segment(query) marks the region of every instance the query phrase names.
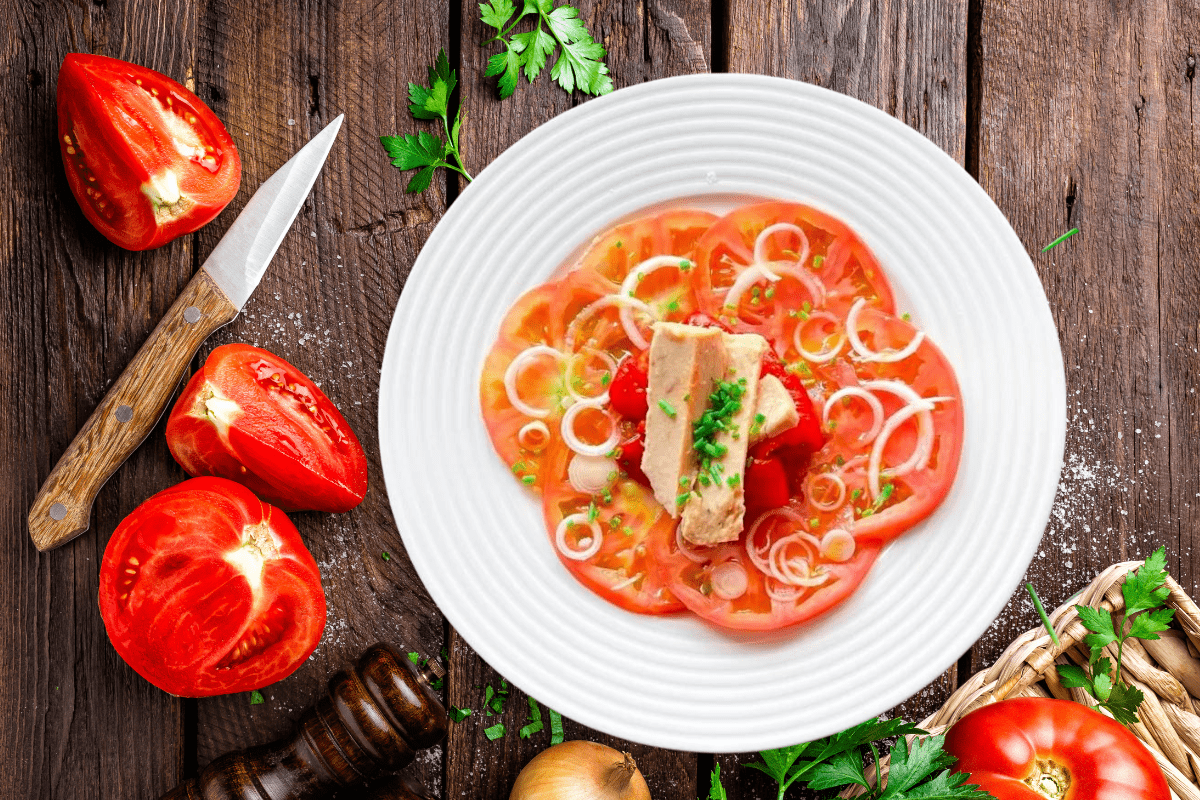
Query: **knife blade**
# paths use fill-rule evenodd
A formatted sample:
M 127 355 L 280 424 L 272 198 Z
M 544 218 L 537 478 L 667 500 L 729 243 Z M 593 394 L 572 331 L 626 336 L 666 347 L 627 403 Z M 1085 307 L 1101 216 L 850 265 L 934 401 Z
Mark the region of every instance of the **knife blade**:
M 31 538 L 39 551 L 51 550 L 88 530 L 92 506 L 99 490 L 148 435 L 164 411 L 192 357 L 211 333 L 234 319 L 248 301 L 307 198 L 335 140 L 344 118 L 339 115 L 261 185 L 73 440 L 43 484 L 30 509 L 28 520 Z

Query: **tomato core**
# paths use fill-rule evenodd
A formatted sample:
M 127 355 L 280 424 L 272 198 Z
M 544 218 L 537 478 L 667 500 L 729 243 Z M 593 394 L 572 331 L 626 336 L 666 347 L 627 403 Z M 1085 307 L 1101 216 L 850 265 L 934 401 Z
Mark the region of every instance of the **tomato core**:
M 1065 766 L 1051 759 L 1045 758 L 1037 758 L 1034 763 L 1034 770 L 1024 781 L 1033 791 L 1049 800 L 1061 800 L 1066 797 L 1071 785 L 1071 777 L 1070 770 Z

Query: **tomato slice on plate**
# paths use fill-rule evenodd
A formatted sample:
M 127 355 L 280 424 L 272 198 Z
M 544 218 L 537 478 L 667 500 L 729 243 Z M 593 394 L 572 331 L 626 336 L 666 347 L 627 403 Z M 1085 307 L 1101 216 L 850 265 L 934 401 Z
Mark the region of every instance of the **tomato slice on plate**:
M 199 697 L 258 689 L 290 675 L 316 648 L 325 626 L 326 606 L 318 568 L 293 525 L 281 511 L 261 501 L 242 485 L 220 478 L 194 478 L 150 497 L 121 522 L 106 546 L 100 570 L 99 606 L 110 639 L 119 655 L 144 678 L 165 691 L 179 696 Z
M 59 72 L 57 92 L 59 143 L 70 187 L 88 220 L 113 243 L 133 251 L 158 247 L 211 221 L 237 193 L 241 174 L 240 159 L 232 138 L 213 112 L 188 89 L 164 75 L 140 66 L 98 55 L 68 53 Z
M 673 527 L 668 531 L 656 530 L 650 542 L 662 583 L 687 608 L 709 622 L 725 628 L 753 631 L 773 630 L 805 622 L 830 610 L 848 598 L 863 581 L 882 549 L 879 543 L 857 543 L 851 557 L 841 563 L 821 557 L 819 545 L 785 545 L 781 557 L 784 561 L 805 557 L 822 584 L 809 587 L 790 587 L 769 576 L 753 562 L 763 563 L 771 557 L 771 550 L 781 539 L 803 533 L 820 543 L 819 538 L 809 533 L 792 508 L 765 512 L 757 528 L 752 525 L 738 541 L 704 547 L 681 544 Z M 754 560 L 747 549 L 751 544 L 751 529 L 756 553 Z
M 543 493 L 543 510 L 552 546 L 564 566 L 585 586 L 605 599 L 631 611 L 649 614 L 664 614 L 683 610 L 684 606 L 667 590 L 652 559 L 648 541 L 674 531 L 675 521 L 666 514 L 647 488 L 626 477 L 620 478 L 610 487 L 611 501 L 577 491 L 565 477 L 547 483 Z M 561 474 L 565 474 L 565 466 L 574 455 L 563 447 L 554 458 Z
M 217 347 L 185 387 L 168 420 L 166 434 L 169 449 L 185 471 L 194 476 L 214 475 L 244 483 L 263 499 L 286 510 L 349 511 L 364 500 L 368 479 L 365 453 L 350 426 L 319 387 L 288 362 L 267 351 L 243 343 Z

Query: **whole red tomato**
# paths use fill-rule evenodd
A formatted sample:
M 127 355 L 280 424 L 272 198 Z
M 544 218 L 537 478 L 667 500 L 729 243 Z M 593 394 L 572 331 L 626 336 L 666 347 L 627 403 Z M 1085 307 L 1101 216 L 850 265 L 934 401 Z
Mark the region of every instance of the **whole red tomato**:
M 288 676 L 309 656 L 320 641 L 326 619 L 326 607 L 318 568 L 291 521 L 277 509 L 262 502 L 241 485 L 220 478 L 196 478 L 151 496 L 122 521 L 107 544 L 100 570 L 99 605 L 107 632 L 117 653 L 141 676 L 172 695 L 199 697 L 257 689 Z
M 241 174 L 240 159 L 232 138 L 210 109 L 189 90 L 163 74 L 103 55 L 67 54 L 59 73 L 57 91 L 59 143 L 69 184 L 87 219 L 113 243 L 133 251 L 158 247 L 211 221 L 237 193 Z
M 173 456 L 191 476 L 213 475 L 237 481 L 252 489 L 259 497 L 286 510 L 348 511 L 364 500 L 368 479 L 365 453 L 348 424 L 325 394 L 293 365 L 269 352 L 244 343 L 217 347 L 187 385 L 168 418 L 166 439 Z
M 959 759 L 955 769 L 971 774 L 971 781 L 1001 800 L 1170 800 L 1169 788 L 1152 755 L 1131 732 L 1113 720 L 1081 704 L 1056 699 L 1020 698 L 998 702 L 971 712 L 954 725 L 946 735 L 945 750 Z

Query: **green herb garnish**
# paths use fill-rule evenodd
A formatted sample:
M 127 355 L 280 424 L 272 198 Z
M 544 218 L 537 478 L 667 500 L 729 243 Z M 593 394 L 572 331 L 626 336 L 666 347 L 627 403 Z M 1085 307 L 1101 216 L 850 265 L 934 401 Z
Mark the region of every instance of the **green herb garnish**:
M 1050 621 L 1042 603 L 1033 586 L 1032 583 L 1026 582 L 1025 587 L 1033 601 L 1036 610 L 1055 647 L 1061 646 L 1060 641 Z
M 409 83 L 410 113 L 418 120 L 442 120 L 447 139 L 443 141 L 439 136 L 424 131 L 400 136 L 381 136 L 380 141 L 395 166 L 404 171 L 419 170 L 408 183 L 405 192 L 418 193 L 427 189 L 437 168 L 442 167 L 453 170 L 472 180 L 471 176 L 465 169 L 459 147 L 459 134 L 461 126 L 461 110 L 456 112 L 453 124 L 449 123 L 449 99 L 457 84 L 456 72 L 450 68 L 444 48 L 439 53 L 434 65 L 428 68 L 429 86 Z
M 485 75 L 499 77 L 499 94 L 503 100 L 515 91 L 519 73 L 523 72 L 529 84 L 536 79 L 557 47 L 561 47 L 561 54 L 551 67 L 550 76 L 569 94 L 577 89 L 587 94 L 602 95 L 612 91 L 613 85 L 603 60 L 607 53 L 604 47 L 593 40 L 576 9 L 568 5 L 553 8 L 554 0 L 526 0 L 519 14 L 512 0 L 493 0 L 479 5 L 482 22 L 496 30 L 496 35 L 483 43 L 500 42 L 505 49 L 489 58 Z M 517 23 L 530 14 L 535 15 L 535 27 L 532 31 L 510 34 Z
M 421 661 L 421 657 L 419 653 L 415 652 L 408 652 L 407 655 L 408 660 L 415 665 L 420 665 Z
M 738 382 L 718 381 L 709 397 L 709 405 L 693 425 L 693 448 L 700 456 L 700 464 L 701 472 L 711 472 L 713 460 L 722 458 L 729 448 L 714 441 L 720 432 L 732 430 L 732 418 L 741 408 L 741 400 L 745 392 L 744 378 Z
M 263 704 L 265 701 L 264 697 L 261 692 L 257 690 L 253 690 L 250 694 L 249 704 L 252 705 Z
M 381 558 L 385 561 L 390 561 L 391 559 L 390 554 L 386 551 L 382 551 L 381 554 Z
M 523 739 L 529 738 L 534 734 L 539 732 L 543 729 L 543 725 L 540 708 L 536 700 L 532 697 L 528 697 L 529 713 L 529 718 L 530 722 L 521 728 L 519 732 L 519 737 Z
M 449 710 L 449 716 L 453 722 L 461 722 L 466 718 L 471 715 L 472 710 L 468 708 L 458 708 L 452 706 Z
M 561 744 L 564 740 L 564 734 L 562 718 L 560 714 L 552 709 L 547 709 L 550 718 L 551 734 L 551 745 Z
M 671 418 L 673 419 L 677 416 L 677 412 L 673 405 L 664 399 L 659 399 L 658 404 L 659 408 Z
M 1054 248 L 1079 232 L 1079 228 L 1072 228 L 1072 229 L 1058 237 L 1041 249 L 1041 252 L 1044 253 Z
M 708 800 L 728 800 L 727 794 L 720 777 L 720 763 L 715 761 L 710 778 L 710 786 Z
M 504 736 L 505 734 L 505 727 L 502 723 L 498 723 L 483 730 L 485 735 L 490 741 L 493 741 Z

